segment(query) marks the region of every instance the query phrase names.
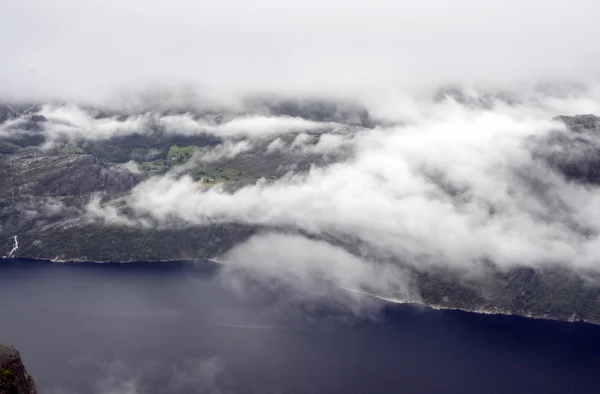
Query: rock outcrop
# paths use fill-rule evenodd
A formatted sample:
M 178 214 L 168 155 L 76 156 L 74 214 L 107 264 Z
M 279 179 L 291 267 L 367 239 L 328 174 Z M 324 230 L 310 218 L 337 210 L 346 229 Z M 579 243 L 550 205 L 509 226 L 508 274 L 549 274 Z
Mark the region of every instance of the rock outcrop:
M 0 345 L 0 394 L 36 394 L 37 391 L 35 383 L 30 375 L 29 375 L 24 366 L 19 352 L 11 346 Z
M 118 166 L 106 164 L 101 162 L 93 156 L 87 154 L 77 155 L 49 155 L 33 147 L 28 147 L 13 154 L 0 159 L 0 195 L 50 195 L 54 196 L 69 195 L 76 195 L 99 191 L 110 192 L 119 192 L 129 190 L 139 182 L 139 177 L 135 174 Z
M 552 169 L 569 181 L 585 184 L 600 185 L 600 117 L 589 115 L 562 116 L 554 117 L 555 121 L 564 123 L 565 130 L 555 130 L 541 137 L 534 139 L 531 146 L 534 156 L 541 159 Z

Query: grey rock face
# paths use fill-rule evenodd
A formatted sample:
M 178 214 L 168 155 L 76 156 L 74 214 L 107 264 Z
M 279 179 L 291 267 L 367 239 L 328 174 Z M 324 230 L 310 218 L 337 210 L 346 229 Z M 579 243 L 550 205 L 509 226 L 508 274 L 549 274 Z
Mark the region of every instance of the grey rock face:
M 553 169 L 570 181 L 595 185 L 600 184 L 600 117 L 593 115 L 577 115 L 575 116 L 558 116 L 553 120 L 564 123 L 567 130 L 556 130 L 541 138 L 536 139 L 532 145 L 534 155 L 542 159 Z
M 35 382 L 25 369 L 19 352 L 11 346 L 0 345 L 0 394 L 36 394 L 37 392 Z
M 45 120 L 45 117 L 38 115 L 33 114 L 40 109 L 37 105 L 15 104 L 10 104 L 0 103 L 0 124 L 9 120 L 17 119 L 22 117 L 26 117 L 32 114 L 35 115 L 30 116 L 28 120 L 31 121 L 36 122 Z
M 54 196 L 76 195 L 99 191 L 112 192 L 127 191 L 139 182 L 138 176 L 118 166 L 102 163 L 90 155 L 50 156 L 35 148 L 30 147 L 0 159 L 0 195 L 20 195 L 24 194 Z
M 277 116 L 285 116 L 298 117 L 314 121 L 323 122 L 335 122 L 348 125 L 353 125 L 371 128 L 375 126 L 375 122 L 371 117 L 368 111 L 360 106 L 355 104 L 331 101 L 317 100 L 298 100 L 292 99 L 268 100 L 260 100 L 250 103 L 250 107 L 264 107 L 268 113 Z
M 18 117 L 20 115 L 19 114 L 15 109 L 8 105 L 2 104 L 0 104 L 0 123 L 2 123 L 8 120 L 14 119 Z
M 585 115 L 566 116 L 562 115 L 555 118 L 555 120 L 559 120 L 565 123 L 568 127 L 570 129 L 575 132 L 581 132 L 594 130 L 600 132 L 600 117 L 592 114 L 583 114 Z

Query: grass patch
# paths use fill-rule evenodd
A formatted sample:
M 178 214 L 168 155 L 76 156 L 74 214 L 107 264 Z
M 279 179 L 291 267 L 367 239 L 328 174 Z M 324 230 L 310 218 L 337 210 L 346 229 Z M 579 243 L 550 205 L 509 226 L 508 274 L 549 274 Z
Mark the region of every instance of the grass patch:
M 241 171 L 237 169 L 224 166 L 217 166 L 209 164 L 195 169 L 192 173 L 192 176 L 194 180 L 201 182 L 205 185 L 209 186 L 232 181 L 239 181 L 247 178 L 247 176 Z
M 135 153 L 142 154 L 155 155 L 160 155 L 161 151 L 161 149 L 153 148 L 148 149 L 144 148 L 134 148 L 132 151 L 133 154 L 137 154 Z
M 228 181 L 228 179 L 221 177 L 217 176 L 205 175 L 197 178 L 196 179 L 204 185 L 210 186 L 226 182 Z
M 169 149 L 167 156 L 169 160 L 176 160 L 181 161 L 186 160 L 190 158 L 197 148 L 196 146 L 192 145 L 187 146 L 183 146 L 173 145 Z
M 139 162 L 148 162 L 161 159 L 164 159 L 164 151 L 160 149 L 152 148 L 147 149 L 145 148 L 136 148 L 132 150 L 131 155 L 132 160 Z
M 14 381 L 14 375 L 11 370 L 10 370 L 6 368 L 0 368 L 0 393 L 9 393 L 15 392 L 17 391 L 12 391 L 16 388 L 11 384 L 8 383 Z

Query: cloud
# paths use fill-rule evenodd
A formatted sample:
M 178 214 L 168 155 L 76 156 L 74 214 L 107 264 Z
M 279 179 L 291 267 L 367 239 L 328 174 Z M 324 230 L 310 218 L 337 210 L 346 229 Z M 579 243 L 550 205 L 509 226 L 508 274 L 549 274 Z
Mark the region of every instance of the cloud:
M 121 167 L 135 174 L 139 174 L 142 172 L 141 171 L 138 164 L 134 161 L 129 161 L 129 162 L 122 164 Z
M 131 218 L 124 214 L 119 208 L 123 206 L 116 206 L 114 204 L 102 204 L 102 200 L 103 194 L 97 193 L 91 197 L 89 202 L 85 205 L 85 210 L 87 214 L 87 220 L 90 222 L 102 221 L 116 225 L 127 226 L 135 226 L 150 227 L 152 226 L 152 222 L 145 218 Z
M 211 124 L 193 119 L 188 113 L 188 115 L 166 116 L 161 119 L 168 131 L 183 133 L 196 133 L 200 130 L 214 134 L 223 137 L 241 137 L 256 138 L 269 137 L 278 134 L 311 130 L 327 130 L 340 125 L 328 122 L 317 122 L 295 117 L 279 116 L 281 117 L 271 116 L 254 115 L 248 116 L 240 116 L 225 122 L 217 124 Z
M 267 153 L 272 153 L 279 150 L 283 149 L 286 145 L 284 141 L 280 138 L 279 137 L 271 141 L 267 147 Z
M 218 188 L 206 189 L 186 176 L 154 177 L 138 185 L 125 200 L 137 217 L 149 217 L 163 224 L 204 225 L 210 223 L 238 223 L 296 230 L 315 236 L 357 240 L 377 259 L 392 260 L 424 270 L 436 265 L 466 270 L 489 260 L 502 268 L 523 264 L 535 266 L 559 263 L 577 267 L 593 268 L 599 245 L 597 218 L 598 195 L 596 187 L 571 181 L 549 167 L 547 162 L 533 153 L 532 145 L 543 144 L 549 131 L 564 132 L 564 126 L 551 120 L 557 102 L 553 97 L 547 105 L 541 95 L 535 104 L 510 105 L 498 100 L 491 108 L 470 107 L 451 100 L 420 108 L 421 114 L 403 125 L 360 130 L 347 141 L 356 153 L 344 161 L 321 167 L 314 167 L 308 173 L 290 174 L 272 182 L 262 182 L 231 192 Z M 338 136 L 325 134 L 336 142 Z M 334 271 L 329 274 L 338 279 Z
M 353 255 L 340 247 L 334 246 L 324 241 L 312 240 L 299 235 L 289 234 L 268 233 L 256 236 L 229 251 L 221 260 L 225 262 L 224 276 L 237 278 L 242 273 L 268 284 L 284 285 L 301 291 L 303 298 L 323 296 L 322 292 L 328 288 L 320 282 L 327 281 L 341 288 L 367 292 L 407 301 L 416 301 L 413 290 L 408 282 L 408 276 L 398 267 L 388 263 L 373 261 Z M 361 300 L 365 301 L 364 297 L 356 297 L 353 301 Z
M 65 215 L 69 215 L 76 214 L 80 209 L 69 205 L 57 197 L 44 197 L 38 198 L 31 196 L 27 196 L 12 204 L 1 209 L 0 212 L 4 217 L 4 222 L 0 229 L 0 234 L 9 235 L 11 236 L 21 230 L 31 226 L 36 226 L 41 227 Z
M 1 95 L 25 98 L 44 97 L 96 100 L 100 98 L 118 100 L 114 92 L 151 86 L 196 86 L 210 97 L 221 91 L 240 92 L 270 91 L 295 95 L 316 93 L 342 95 L 395 90 L 399 87 L 437 86 L 449 82 L 478 82 L 512 86 L 559 79 L 587 81 L 598 76 L 600 53 L 592 41 L 600 32 L 596 19 L 600 6 L 592 0 L 560 0 L 492 1 L 458 0 L 451 5 L 441 0 L 427 0 L 422 2 L 379 0 L 368 3 L 353 1 L 351 6 L 339 0 L 288 2 L 285 7 L 273 0 L 257 0 L 249 10 L 240 0 L 201 4 L 188 0 L 156 1 L 149 7 L 139 0 L 111 1 L 102 4 L 84 5 L 71 0 L 58 0 L 51 5 L 41 0 L 5 4 L 0 21 L 0 33 L 5 37 L 3 71 L 0 77 Z
M 52 148 L 58 143 L 79 143 L 87 141 L 98 141 L 135 134 L 156 135 L 162 133 L 184 136 L 195 136 L 210 134 L 222 139 L 234 139 L 247 138 L 259 140 L 270 139 L 282 134 L 311 131 L 318 132 L 326 132 L 343 127 L 339 123 L 312 121 L 298 117 L 254 114 L 255 115 L 237 115 L 233 108 L 222 109 L 225 119 L 216 119 L 212 114 L 202 113 L 204 109 L 200 107 L 194 109 L 199 113 L 166 114 L 159 108 L 152 108 L 138 114 L 104 114 L 95 109 L 88 109 L 74 104 L 54 105 L 42 105 L 40 111 L 33 111 L 32 114 L 42 117 L 43 121 L 32 122 L 27 116 L 8 120 L 0 125 L 0 137 L 18 139 L 24 136 L 41 135 L 45 138 L 44 148 Z M 240 150 L 247 142 L 242 141 L 237 146 Z
M 226 141 L 223 144 L 197 152 L 193 160 L 200 162 L 214 162 L 225 158 L 230 159 L 235 157 L 241 153 L 249 151 L 252 147 L 252 145 L 248 140 L 238 142 Z

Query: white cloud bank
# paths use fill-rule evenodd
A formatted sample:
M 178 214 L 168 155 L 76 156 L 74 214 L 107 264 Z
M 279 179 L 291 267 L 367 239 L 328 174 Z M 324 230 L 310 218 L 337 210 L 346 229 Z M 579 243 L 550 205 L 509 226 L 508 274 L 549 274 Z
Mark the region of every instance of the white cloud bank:
M 223 258 L 228 263 L 224 275 L 241 270 L 250 275 L 257 275 L 262 281 L 276 283 L 280 286 L 282 282 L 291 288 L 299 289 L 309 296 L 317 297 L 322 295 L 318 293 L 319 281 L 325 280 L 345 289 L 368 291 L 377 296 L 385 296 L 408 301 L 417 301 L 404 272 L 396 266 L 353 255 L 341 248 L 322 241 L 311 240 L 298 235 L 274 234 L 261 234 L 230 250 Z M 237 278 L 237 274 L 229 277 Z
M 44 105 L 34 114 L 43 116 L 46 120 L 37 124 L 39 131 L 30 131 L 26 116 L 0 124 L 0 138 L 41 132 L 45 137 L 47 148 L 61 141 L 71 142 L 108 140 L 113 137 L 127 136 L 135 133 L 148 134 L 158 131 L 187 136 L 210 134 L 223 139 L 232 139 L 247 138 L 256 140 L 275 137 L 282 134 L 309 131 L 323 132 L 342 127 L 342 125 L 332 122 L 318 122 L 290 116 L 258 115 L 240 115 L 228 114 L 232 118 L 218 123 L 212 119 L 195 119 L 194 114 L 186 113 L 174 115 L 164 114 L 154 109 L 140 114 L 124 116 L 98 116 L 97 110 L 90 110 L 71 104 L 63 105 Z
M 543 138 L 551 129 L 560 130 L 565 127 L 550 120 L 557 112 L 557 102 L 553 99 L 546 104 L 543 97 L 534 105 L 526 104 L 514 106 L 498 103 L 492 109 L 470 108 L 450 100 L 418 109 L 420 114 L 405 125 L 361 131 L 351 140 L 356 152 L 351 159 L 322 168 L 314 168 L 307 174 L 292 174 L 273 182 L 261 182 L 230 193 L 218 188 L 207 190 L 188 177 L 165 176 L 152 178 L 137 186 L 125 200 L 138 217 L 150 217 L 165 225 L 176 223 L 199 225 L 210 223 L 239 223 L 300 230 L 317 236 L 326 235 L 362 244 L 380 259 L 400 260 L 421 269 L 436 265 L 464 268 L 477 266 L 481 261 L 491 261 L 503 267 L 521 264 L 534 265 L 558 263 L 595 269 L 600 246 L 600 193 L 597 187 L 567 181 L 534 156 L 530 148 L 536 138 Z M 110 208 L 96 205 L 93 210 L 96 214 Z M 590 98 L 586 104 L 598 107 L 598 102 Z M 572 102 L 563 101 L 562 108 L 570 108 Z

